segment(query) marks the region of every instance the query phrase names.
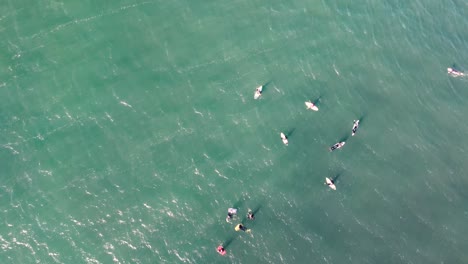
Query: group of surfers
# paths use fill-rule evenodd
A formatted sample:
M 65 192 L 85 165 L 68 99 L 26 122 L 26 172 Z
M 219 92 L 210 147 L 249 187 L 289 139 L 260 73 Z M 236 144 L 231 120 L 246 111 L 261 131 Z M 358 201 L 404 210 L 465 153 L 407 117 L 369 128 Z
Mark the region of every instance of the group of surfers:
M 453 68 L 447 68 L 447 73 L 454 77 L 461 77 L 466 75 L 466 74 Z M 230 222 L 237 214 L 237 209 L 233 208 L 229 208 L 227 216 L 225 221 Z M 315 111 L 318 111 L 318 107 L 310 101 L 306 101 L 305 104 L 307 109 Z M 343 141 L 335 144 L 328 149 L 333 152 L 334 150 L 339 149 L 345 145 L 345 141 Z M 243 224 L 240 223 L 235 226 L 235 231 L 239 231 L 250 232 L 250 229 L 246 228 Z M 359 125 L 360 120 L 353 120 L 352 135 L 353 137 L 356 133 Z M 334 180 L 326 177 L 326 183 L 324 183 L 334 190 L 336 190 L 336 186 L 334 184 Z M 259 86 L 255 91 L 254 98 L 257 99 L 262 95 L 263 86 Z M 226 249 L 220 244 L 217 248 L 217 252 L 222 255 L 226 255 Z M 285 134 L 281 132 L 280 135 L 282 142 L 286 145 L 288 145 L 288 138 Z M 254 220 L 254 213 L 249 209 L 246 217 L 250 220 Z
M 226 218 L 226 222 L 231 222 L 231 221 L 237 214 L 237 209 L 235 208 L 229 208 L 228 211 Z M 235 226 L 235 231 L 243 231 L 249 233 L 250 233 L 251 230 L 247 228 L 241 223 L 240 223 Z M 217 252 L 221 255 L 225 255 L 226 254 L 226 250 L 223 245 L 219 245 L 217 248 Z M 254 213 L 253 211 L 249 209 L 247 215 L 247 219 L 252 220 L 256 219 L 255 218 Z

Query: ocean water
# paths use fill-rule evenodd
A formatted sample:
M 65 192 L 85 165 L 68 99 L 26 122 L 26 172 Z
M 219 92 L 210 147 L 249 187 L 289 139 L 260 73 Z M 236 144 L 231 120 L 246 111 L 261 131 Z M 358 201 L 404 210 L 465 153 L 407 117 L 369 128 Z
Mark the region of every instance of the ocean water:
M 0 243 L 0 263 L 383 263 L 467 263 L 468 180 L 467 147 L 468 77 L 449 77 L 445 69 L 453 65 L 468 73 L 468 5 L 466 1 L 375 1 L 260 0 L 208 1 L 142 1 L 134 0 L 94 1 L 8 1 L 0 2 Z M 237 207 L 240 213 L 234 222 L 224 222 L 228 207 Z M 317 101 L 319 112 L 306 111 L 304 101 Z M 336 178 L 337 192 L 324 185 L 325 177 Z M 347 144 L 341 149 L 330 153 L 328 147 L 343 139 Z M 243 222 L 252 233 L 234 232 L 235 224 Z M 362 121 L 356 136 L 350 136 L 354 118 Z M 252 99 L 256 86 L 265 85 L 260 100 Z M 244 219 L 248 208 L 256 211 L 255 222 Z M 289 135 L 289 145 L 284 147 L 279 136 L 281 131 Z M 228 254 L 221 256 L 214 249 L 224 243 Z

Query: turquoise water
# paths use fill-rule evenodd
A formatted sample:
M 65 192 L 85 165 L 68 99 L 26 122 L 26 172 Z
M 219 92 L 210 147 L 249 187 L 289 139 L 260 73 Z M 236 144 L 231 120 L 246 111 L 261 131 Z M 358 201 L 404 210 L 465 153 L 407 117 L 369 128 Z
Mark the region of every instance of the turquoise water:
M 462 1 L 347 1 L 186 1 L 17 1 L 0 2 L 0 99 L 0 216 L 0 263 L 463 263 L 468 261 L 466 227 L 468 216 L 466 187 L 468 128 L 464 116 L 468 111 L 468 78 L 451 78 L 445 71 L 455 63 L 458 69 L 468 71 L 468 5 Z M 228 207 L 239 207 L 239 218 L 230 224 L 224 221 Z M 318 99 L 319 112 L 306 111 L 304 101 Z M 236 233 L 233 226 L 243 220 L 252 233 Z M 332 191 L 323 184 L 325 177 L 336 178 L 337 191 Z M 361 125 L 355 137 L 350 137 L 353 120 L 361 118 Z M 329 152 L 328 147 L 343 139 L 348 143 L 340 150 Z M 253 223 L 244 219 L 248 208 L 258 210 Z M 256 87 L 264 84 L 262 99 L 252 99 Z M 219 256 L 214 249 L 224 243 L 228 255 Z M 289 135 L 289 146 L 282 145 L 280 131 Z

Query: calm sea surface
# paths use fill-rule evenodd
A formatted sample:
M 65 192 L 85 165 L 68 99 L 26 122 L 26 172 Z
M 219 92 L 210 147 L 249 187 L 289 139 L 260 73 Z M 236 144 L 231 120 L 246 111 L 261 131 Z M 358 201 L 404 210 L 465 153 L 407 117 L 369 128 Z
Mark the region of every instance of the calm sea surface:
M 468 77 L 448 77 L 447 66 L 468 72 L 468 2 L 459 0 L 377 1 L 259 0 L 209 1 L 185 0 L 19 1 L 5 0 L 0 6 L 0 263 L 296 263 L 377 264 L 406 263 L 467 263 L 468 143 Z M 234 222 L 224 222 L 228 207 L 237 207 L 240 213 Z M 250 234 L 233 231 L 235 224 L 242 222 L 252 230 Z M 319 112 L 306 111 L 304 101 L 317 101 Z M 335 178 L 337 192 L 323 185 L 325 177 Z M 346 139 L 345 147 L 330 153 L 327 147 Z M 256 86 L 265 85 L 261 99 L 252 99 Z M 356 136 L 350 136 L 354 119 L 362 120 Z M 255 222 L 244 219 L 248 208 L 256 211 Z M 289 146 L 282 145 L 279 132 L 289 135 Z M 228 254 L 221 256 L 214 249 L 224 243 Z

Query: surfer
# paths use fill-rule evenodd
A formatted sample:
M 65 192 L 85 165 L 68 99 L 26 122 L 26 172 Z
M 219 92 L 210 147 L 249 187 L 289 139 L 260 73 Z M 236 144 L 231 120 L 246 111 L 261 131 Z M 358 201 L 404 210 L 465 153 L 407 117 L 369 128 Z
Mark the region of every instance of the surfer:
M 336 190 L 336 186 L 334 184 L 334 180 L 327 177 L 326 180 L 325 184 L 329 186 L 331 189 Z
M 222 245 L 219 245 L 217 248 L 217 252 L 221 255 L 225 255 L 226 253 L 226 251 Z
M 244 225 L 240 224 L 238 224 L 237 226 L 236 224 L 235 231 L 239 231 L 241 230 L 245 232 L 250 232 L 250 229 L 246 228 Z
M 232 214 L 228 212 L 226 219 L 226 222 L 230 222 L 230 221 L 233 217 L 233 215 Z
M 344 140 L 343 142 L 341 142 L 334 144 L 331 148 L 330 146 L 330 151 L 332 151 L 340 148 L 345 145 L 345 144 Z
M 352 130 L 352 136 L 354 136 L 359 126 L 359 122 L 360 122 L 359 120 L 355 120 L 352 122 L 354 122 Z
M 258 86 L 260 87 L 257 87 L 254 95 L 254 99 L 257 99 L 261 96 L 262 92 L 263 86 Z
M 305 102 L 306 108 L 306 109 L 316 111 L 318 111 L 318 107 L 315 105 L 309 100 L 310 101 Z
M 465 75 L 464 73 L 452 68 L 447 68 L 447 70 L 448 74 L 449 74 L 455 77 L 459 76 L 463 76 Z
M 282 140 L 285 145 L 288 145 L 288 141 L 287 136 L 283 133 L 281 131 L 280 135 Z
M 237 209 L 233 208 L 229 208 L 228 211 L 228 213 L 226 218 L 226 222 L 230 222 L 230 221 L 234 216 L 235 215 L 237 214 Z
M 255 219 L 254 214 L 249 208 L 247 215 L 247 218 L 250 220 L 254 220 Z

